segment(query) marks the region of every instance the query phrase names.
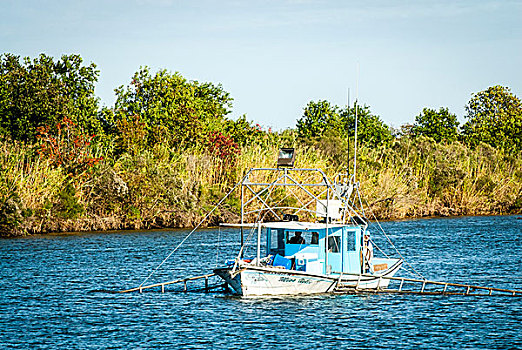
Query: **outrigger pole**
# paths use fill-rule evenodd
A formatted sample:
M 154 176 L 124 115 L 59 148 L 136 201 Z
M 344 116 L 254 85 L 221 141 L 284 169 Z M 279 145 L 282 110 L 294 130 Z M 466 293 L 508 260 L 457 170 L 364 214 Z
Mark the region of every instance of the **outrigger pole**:
M 208 212 L 207 214 L 196 226 L 167 256 L 156 268 L 152 270 L 152 271 L 135 290 L 139 288 L 140 292 L 144 285 L 150 278 L 177 250 L 201 225 L 201 224 L 207 220 L 210 216 L 224 201 L 230 194 L 232 194 L 239 185 L 241 183 L 245 180 L 243 179 L 242 181 L 237 183 L 219 202 L 219 203 L 215 205 L 213 209 Z
M 469 296 L 505 296 L 522 297 L 522 290 L 488 287 L 465 284 L 434 281 L 423 279 L 416 279 L 400 277 L 379 276 L 378 286 L 384 280 L 394 281 L 400 285 L 396 288 L 384 288 L 368 289 L 350 286 L 346 286 L 339 282 L 336 287 L 333 293 L 354 294 L 376 294 L 380 293 L 397 294 L 439 295 L 443 295 L 448 296 L 452 295 Z M 375 276 L 368 274 L 360 274 L 358 279 L 365 278 L 371 278 Z M 352 275 L 357 276 L 357 274 L 345 273 L 347 275 Z M 414 287 L 420 287 L 420 289 Z

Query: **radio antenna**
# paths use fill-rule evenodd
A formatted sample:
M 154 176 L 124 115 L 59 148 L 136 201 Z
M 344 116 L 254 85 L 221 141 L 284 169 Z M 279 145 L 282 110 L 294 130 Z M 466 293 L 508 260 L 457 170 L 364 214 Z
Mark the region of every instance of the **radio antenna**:
M 359 70 L 359 63 L 357 64 L 356 85 L 356 90 L 355 111 L 355 127 L 354 148 L 354 167 L 353 174 L 354 184 L 355 182 L 356 176 L 357 148 L 357 144 L 358 124 L 358 90 Z
M 349 132 L 347 132 L 347 176 L 349 175 L 350 169 L 350 143 Z M 350 115 L 350 88 L 348 88 L 347 91 L 347 112 L 346 121 L 349 121 Z

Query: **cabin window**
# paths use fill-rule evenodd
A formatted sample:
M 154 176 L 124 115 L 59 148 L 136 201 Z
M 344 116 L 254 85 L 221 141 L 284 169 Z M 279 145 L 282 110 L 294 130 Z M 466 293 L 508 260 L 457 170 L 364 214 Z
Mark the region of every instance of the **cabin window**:
M 271 230 L 270 239 L 270 254 L 277 254 L 284 255 L 284 230 L 280 229 L 273 229 Z
M 355 251 L 356 249 L 356 244 L 355 231 L 348 231 L 346 232 L 347 242 L 347 248 L 345 248 L 349 251 Z
M 286 243 L 289 244 L 306 244 L 310 242 L 310 240 L 307 241 L 305 237 L 305 232 L 301 231 L 289 231 L 287 232 Z
M 319 243 L 319 233 L 317 232 L 311 232 L 311 236 L 310 243 L 312 245 L 318 245 Z
M 286 243 L 289 244 L 299 244 L 314 245 L 318 245 L 319 243 L 319 233 L 317 232 L 303 231 L 287 231 L 286 236 Z
M 339 253 L 340 251 L 340 236 L 329 236 L 328 239 L 328 252 L 335 253 Z

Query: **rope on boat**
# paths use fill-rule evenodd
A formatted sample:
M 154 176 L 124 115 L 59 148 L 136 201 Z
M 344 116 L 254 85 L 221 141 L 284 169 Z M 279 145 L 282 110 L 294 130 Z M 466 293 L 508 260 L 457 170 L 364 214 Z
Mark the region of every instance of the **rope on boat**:
M 374 219 L 383 234 L 386 238 L 390 244 L 392 246 L 399 256 L 408 267 L 412 269 L 414 273 L 415 274 L 420 277 L 424 280 L 426 280 L 426 278 L 421 274 L 404 258 L 400 252 L 393 243 L 384 230 L 381 225 L 374 213 L 372 208 L 369 205 L 366 199 L 365 200 L 366 204 Z
M 359 183 L 357 183 L 357 190 L 356 192 L 358 197 L 361 210 L 362 213 L 364 218 L 366 218 L 366 214 L 364 210 L 364 207 L 362 202 L 361 195 L 359 189 Z M 366 199 L 365 199 L 367 206 L 368 206 Z M 369 206 L 368 208 L 371 210 L 371 209 Z M 354 178 L 355 180 L 355 176 L 354 174 Z M 354 201 L 355 203 L 355 198 Z M 372 212 L 373 214 L 373 211 Z
M 376 244 L 372 239 L 368 240 L 371 242 L 374 247 L 378 249 L 378 251 L 382 254 L 387 258 L 391 258 Z
M 371 238 L 370 241 L 377 250 L 387 258 L 390 258 L 390 256 L 384 252 Z M 407 271 L 407 272 L 412 274 L 413 275 L 417 275 L 417 274 L 409 269 L 409 267 L 408 267 L 403 269 Z M 423 278 L 422 276 L 419 277 Z
M 252 227 L 246 239 L 241 247 L 237 256 L 235 259 L 234 265 L 232 271 L 233 272 L 235 272 L 242 255 L 245 253 L 247 248 L 248 248 L 248 244 L 252 238 L 254 233 L 256 229 L 255 227 Z M 260 220 L 261 213 L 259 213 L 257 218 L 256 221 Z
M 235 260 L 235 262 L 232 271 L 235 272 L 238 265 L 238 263 L 242 255 L 246 252 L 248 248 L 248 244 L 252 238 L 256 229 L 256 227 L 252 227 L 245 241 L 244 242 L 242 247 L 240 247 L 240 250 Z M 257 214 L 257 218 L 253 221 L 258 222 L 262 222 L 268 213 L 268 211 L 264 213 L 261 211 Z M 267 196 L 269 198 L 274 188 L 274 186 L 270 185 L 270 186 L 266 188 L 269 189 Z M 280 202 L 289 196 L 287 194 Z
M 236 185 L 216 204 L 212 210 L 207 213 L 207 214 L 197 225 L 166 257 L 145 279 L 139 286 L 138 288 L 142 287 L 148 280 L 172 255 L 201 225 L 202 223 L 206 221 L 211 214 L 215 211 L 231 193 L 233 193 L 238 186 L 243 181 L 236 183 Z
M 371 238 L 370 241 L 377 250 L 387 258 L 390 258 L 390 256 L 383 251 Z M 424 279 L 424 277 L 419 275 L 416 271 L 412 271 L 409 267 L 404 267 L 404 270 L 411 274 L 415 276 L 418 276 Z M 405 262 L 403 258 L 402 260 Z

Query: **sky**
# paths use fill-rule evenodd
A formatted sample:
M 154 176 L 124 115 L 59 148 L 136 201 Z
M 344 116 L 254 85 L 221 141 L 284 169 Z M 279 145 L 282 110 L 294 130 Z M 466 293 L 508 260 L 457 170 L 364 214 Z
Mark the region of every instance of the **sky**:
M 247 119 L 277 130 L 294 127 L 308 101 L 327 100 L 336 105 L 346 106 L 349 94 L 352 104 L 356 96 L 387 124 L 396 127 L 413 122 L 423 109 L 446 107 L 464 121 L 465 107 L 472 95 L 494 85 L 508 86 L 517 97 L 522 97 L 522 0 L 515 0 L 363 1 L 277 0 L 112 0 L 67 1 L 57 0 L 0 0 L 0 52 L 32 57 L 44 53 L 57 58 L 64 54 L 80 54 L 86 64 L 94 62 L 100 71 L 96 92 L 101 105 L 111 107 L 115 100 L 114 88 L 129 84 L 131 77 L 141 66 L 178 72 L 188 79 L 219 84 L 234 98 L 231 119 L 246 115 Z

